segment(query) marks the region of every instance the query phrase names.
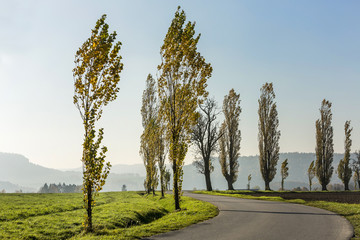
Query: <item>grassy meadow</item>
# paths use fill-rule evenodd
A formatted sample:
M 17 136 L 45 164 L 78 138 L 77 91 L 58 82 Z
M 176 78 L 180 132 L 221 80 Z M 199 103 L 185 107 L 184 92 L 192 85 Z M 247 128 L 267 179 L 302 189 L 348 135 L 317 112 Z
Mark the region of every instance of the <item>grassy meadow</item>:
M 217 195 L 235 197 L 247 199 L 263 200 L 274 201 L 280 201 L 301 204 L 314 207 L 320 208 L 331 211 L 340 215 L 344 217 L 351 223 L 354 228 L 355 236 L 351 239 L 360 239 L 360 204 L 342 203 L 326 201 L 306 201 L 302 199 L 297 199 L 287 200 L 280 197 L 269 196 L 259 196 L 259 197 L 243 194 L 250 191 L 215 191 L 211 192 L 205 191 L 194 191 L 194 193 Z M 266 191 L 264 191 L 264 195 L 266 195 Z M 342 192 L 337 192 L 340 194 Z
M 135 239 L 182 228 L 197 222 L 205 220 L 215 216 L 218 214 L 217 208 L 211 204 L 186 197 L 182 197 L 181 207 L 182 211 L 174 211 L 174 203 L 171 195 L 166 195 L 165 199 L 159 196 L 145 195 L 134 192 L 109 192 L 105 193 L 100 193 L 96 200 L 96 205 L 93 212 L 93 222 L 95 230 L 93 233 L 84 234 L 82 224 L 85 213 L 83 207 L 82 195 L 77 193 L 59 194 L 0 194 L 0 239 Z

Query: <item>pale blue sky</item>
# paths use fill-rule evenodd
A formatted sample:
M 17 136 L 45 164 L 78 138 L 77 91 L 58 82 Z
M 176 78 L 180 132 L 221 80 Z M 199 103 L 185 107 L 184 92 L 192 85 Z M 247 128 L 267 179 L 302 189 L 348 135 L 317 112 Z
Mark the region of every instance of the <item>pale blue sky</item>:
M 322 99 L 326 98 L 333 103 L 334 146 L 336 152 L 343 152 L 344 122 L 351 119 L 353 128 L 353 150 L 360 149 L 360 30 L 360 1 L 199 1 L 88 1 L 13 1 L 0 1 L 0 151 L 24 154 L 33 162 L 44 166 L 58 168 L 80 167 L 81 149 L 83 131 L 79 114 L 72 102 L 73 90 L 72 70 L 75 52 L 88 37 L 98 18 L 105 13 L 111 30 L 117 31 L 119 40 L 123 43 L 121 52 L 125 69 L 121 72 L 120 90 L 117 100 L 106 107 L 102 118 L 98 125 L 105 128 L 104 144 L 109 148 L 108 159 L 112 163 L 142 163 L 139 153 L 139 139 L 142 131 L 140 111 L 142 93 L 148 72 L 156 76 L 156 67 L 160 62 L 159 49 L 178 5 L 185 10 L 188 20 L 196 22 L 196 32 L 201 34 L 198 49 L 214 69 L 212 78 L 208 82 L 208 90 L 221 106 L 224 95 L 233 87 L 241 96 L 242 113 L 240 127 L 242 132 L 241 155 L 254 155 L 258 153 L 257 132 L 257 101 L 261 85 L 268 81 L 274 83 L 278 108 L 281 134 L 280 145 L 281 152 L 315 152 L 315 121 L 319 116 L 319 109 Z M 192 161 L 193 153 L 189 152 L 187 163 Z

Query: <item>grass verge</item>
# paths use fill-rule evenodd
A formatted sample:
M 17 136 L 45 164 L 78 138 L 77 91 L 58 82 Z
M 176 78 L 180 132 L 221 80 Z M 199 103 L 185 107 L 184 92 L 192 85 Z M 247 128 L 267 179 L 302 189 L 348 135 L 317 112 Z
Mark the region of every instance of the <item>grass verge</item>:
M 209 203 L 186 197 L 182 197 L 181 207 L 184 209 L 180 211 L 174 211 L 174 203 L 171 195 L 166 195 L 165 199 L 158 196 L 148 196 L 133 192 L 110 192 L 106 193 L 100 193 L 96 200 L 96 205 L 93 212 L 94 216 L 93 221 L 95 232 L 86 235 L 83 231 L 82 223 L 85 211 L 82 207 L 83 203 L 81 194 L 0 194 L 0 239 L 137 239 L 185 227 L 194 223 L 208 219 L 217 215 L 218 211 L 216 207 Z
M 306 205 L 323 209 L 336 213 L 344 217 L 351 223 L 354 228 L 355 236 L 351 239 L 360 239 L 360 204 L 354 204 L 342 203 L 323 201 L 307 201 L 300 199 L 287 200 L 280 197 L 270 197 L 264 196 L 258 197 L 242 194 L 240 194 L 245 192 L 243 191 L 215 191 L 211 192 L 207 191 L 193 191 L 195 193 L 226 196 L 242 198 L 247 199 L 264 200 L 273 201 L 279 201 Z

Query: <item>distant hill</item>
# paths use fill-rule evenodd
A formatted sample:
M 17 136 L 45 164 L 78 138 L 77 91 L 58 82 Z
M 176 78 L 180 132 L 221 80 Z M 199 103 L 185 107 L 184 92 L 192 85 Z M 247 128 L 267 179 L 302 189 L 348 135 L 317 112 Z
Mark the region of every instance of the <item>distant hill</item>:
M 111 168 L 111 173 L 122 174 L 129 174 L 129 173 L 133 174 L 137 174 L 141 176 L 145 176 L 146 175 L 146 171 L 144 165 L 142 164 L 133 164 L 129 165 L 123 164 L 114 164 Z M 70 169 L 66 169 L 66 171 L 69 171 L 82 172 L 82 168 L 80 167 L 78 168 Z
M 270 187 L 275 190 L 280 188 L 281 177 L 280 174 L 281 163 L 287 158 L 289 163 L 289 175 L 285 182 L 284 187 L 287 189 L 292 189 L 295 187 L 308 187 L 307 170 L 312 160 L 315 160 L 315 153 L 281 153 L 280 156 L 277 167 L 277 173 L 273 181 L 271 182 Z M 261 175 L 259 165 L 259 156 L 242 156 L 238 159 L 239 163 L 239 172 L 237 181 L 234 184 L 234 188 L 239 189 L 247 189 L 247 178 L 250 173 L 252 176 L 251 187 L 258 186 L 262 189 L 264 189 L 264 182 Z M 204 189 L 206 185 L 205 184 L 204 175 L 197 173 L 196 169 L 191 165 L 186 165 L 184 168 L 184 189 L 191 189 L 195 188 L 200 189 Z M 227 184 L 222 174 L 218 158 L 213 158 L 214 171 L 211 175 L 212 184 L 214 189 L 227 189 Z M 340 182 L 335 171 L 339 162 L 343 158 L 343 154 L 334 154 L 333 167 L 334 165 L 334 172 L 332 176 L 331 183 L 340 183 Z M 313 181 L 317 182 L 316 176 Z
M 43 167 L 30 162 L 27 158 L 19 154 L 4 153 L 0 153 L 0 191 L 4 189 L 8 192 L 14 192 L 20 188 L 24 191 L 38 191 L 40 187 L 47 183 L 82 184 L 82 172 L 81 168 L 70 170 L 72 171 L 64 171 Z M 310 164 L 315 158 L 315 153 L 281 153 L 277 168 L 278 172 L 271 184 L 272 189 L 277 190 L 280 186 L 281 177 L 279 173 L 281 164 L 287 157 L 289 162 L 289 176 L 285 181 L 285 189 L 291 189 L 297 187 L 308 187 L 308 182 L 306 173 Z M 143 190 L 143 185 L 145 177 L 145 169 L 143 164 L 126 165 L 122 164 L 114 164 L 111 169 L 110 173 L 103 190 L 106 191 L 120 191 L 123 184 L 126 184 L 128 190 Z M 239 158 L 239 173 L 238 180 L 234 183 L 234 188 L 239 189 L 245 189 L 247 186 L 247 178 L 250 173 L 252 176 L 251 187 L 259 186 L 262 190 L 264 184 L 259 169 L 259 163 L 258 156 L 243 156 Z M 191 164 L 184 166 L 183 190 L 201 189 L 205 189 L 205 183 L 204 176 L 198 173 L 195 167 Z M 222 175 L 218 158 L 213 158 L 214 171 L 211 175 L 212 184 L 214 189 L 227 189 L 226 181 Z M 334 154 L 334 160 L 333 165 L 335 170 L 343 154 Z M 332 179 L 332 183 L 341 183 L 334 171 Z
M 12 193 L 20 190 L 24 193 L 35 192 L 37 191 L 37 189 L 21 186 L 14 184 L 13 184 L 9 182 L 0 182 L 0 191 L 4 191 L 3 190 L 7 193 Z
M 7 192 L 13 192 L 20 189 L 33 192 L 37 191 L 46 183 L 59 183 L 74 184 L 78 185 L 82 184 L 82 171 L 64 171 L 48 168 L 32 163 L 26 158 L 20 154 L 6 153 L 0 153 L 0 192 L 3 188 Z M 118 174 L 111 172 L 109 176 L 106 184 L 104 187 L 104 191 L 120 191 L 123 184 L 127 185 L 127 190 L 138 190 L 143 189 L 143 183 L 144 177 L 135 173 L 131 174 Z M 13 185 L 1 185 L 1 182 L 6 182 Z

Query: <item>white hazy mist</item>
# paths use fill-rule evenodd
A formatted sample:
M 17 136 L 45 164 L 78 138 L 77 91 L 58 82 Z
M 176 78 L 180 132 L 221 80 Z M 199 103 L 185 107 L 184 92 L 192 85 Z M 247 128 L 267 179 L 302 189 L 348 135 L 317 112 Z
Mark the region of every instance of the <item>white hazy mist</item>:
M 240 94 L 242 110 L 240 128 L 242 132 L 241 156 L 258 154 L 257 141 L 257 102 L 262 84 L 273 81 L 277 100 L 281 133 L 280 152 L 315 152 L 315 122 L 319 115 L 320 104 L 324 97 L 333 103 L 334 148 L 336 152 L 343 153 L 344 123 L 349 119 L 353 128 L 353 151 L 360 148 L 360 78 L 360 32 L 356 30 L 360 21 L 359 2 L 351 1 L 346 3 L 322 1 L 311 2 L 257 1 L 199 1 L 87 1 L 2 1 L 0 11 L 0 152 L 10 152 L 22 154 L 34 163 L 53 168 L 72 168 L 80 166 L 83 130 L 79 114 L 72 101 L 73 91 L 72 71 L 75 52 L 90 35 L 97 19 L 105 13 L 111 31 L 118 31 L 117 39 L 123 43 L 121 52 L 125 69 L 121 72 L 120 91 L 116 100 L 104 108 L 104 113 L 97 126 L 104 127 L 105 134 L 103 142 L 108 148 L 107 160 L 114 164 L 130 164 L 142 162 L 139 152 L 139 139 L 142 131 L 140 110 L 142 93 L 148 73 L 157 74 L 156 68 L 160 61 L 159 49 L 178 5 L 186 11 L 188 21 L 196 21 L 196 32 L 202 35 L 197 48 L 214 69 L 212 77 L 208 83 L 209 94 L 215 98 L 221 108 L 223 98 L 232 87 Z M 193 152 L 189 151 L 186 162 L 190 163 L 193 158 Z

